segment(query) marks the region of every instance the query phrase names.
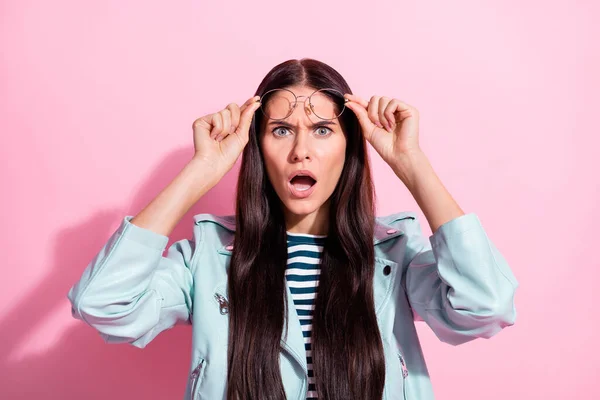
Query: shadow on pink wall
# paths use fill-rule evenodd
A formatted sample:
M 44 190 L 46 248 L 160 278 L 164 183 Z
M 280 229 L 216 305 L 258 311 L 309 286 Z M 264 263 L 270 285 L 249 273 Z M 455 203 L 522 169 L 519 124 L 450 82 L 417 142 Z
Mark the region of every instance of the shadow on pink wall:
M 69 289 L 80 277 L 85 267 L 105 243 L 115 226 L 126 215 L 135 215 L 171 181 L 191 157 L 188 150 L 180 150 L 168 155 L 157 167 L 134 195 L 130 204 L 97 211 L 77 225 L 59 229 L 53 238 L 54 254 L 48 274 L 26 298 L 14 307 L 0 323 L 0 399 L 138 399 L 183 399 L 190 357 L 191 337 L 191 326 L 178 326 L 163 333 L 142 350 L 126 344 L 106 344 L 94 329 L 82 322 L 67 330 L 57 343 L 47 351 L 15 361 L 13 350 L 22 347 L 28 335 L 40 329 L 40 322 L 64 300 Z M 169 243 L 192 235 L 193 215 L 203 212 L 225 215 L 233 213 L 237 175 L 237 166 L 231 171 L 186 214 L 171 236 Z M 131 193 L 123 193 L 123 198 L 130 198 Z M 70 316 L 70 307 L 63 310 Z M 32 241 L 41 239 L 32 236 Z

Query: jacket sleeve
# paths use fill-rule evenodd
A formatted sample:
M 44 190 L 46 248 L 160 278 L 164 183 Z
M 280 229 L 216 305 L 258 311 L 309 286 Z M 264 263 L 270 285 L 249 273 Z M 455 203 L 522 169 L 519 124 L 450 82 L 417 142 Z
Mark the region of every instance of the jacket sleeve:
M 441 341 L 454 345 L 461 344 L 480 337 L 490 338 L 502 329 L 515 323 L 516 315 L 514 296 L 518 283 L 506 261 L 484 230 L 478 217 L 473 212 L 458 217 L 442 225 L 427 240 L 422 232 L 418 218 L 409 219 L 406 223 L 408 266 L 404 269 L 403 284 L 416 319 L 424 320 Z
M 70 289 L 67 296 L 71 303 L 73 317 L 84 321 L 97 330 L 107 343 L 130 343 L 137 347 L 143 348 L 162 331 L 170 328 L 179 323 L 189 323 L 192 304 L 193 279 L 190 268 L 196 247 L 195 242 L 186 239 L 173 243 L 163 257 L 163 252 L 168 242 L 168 237 L 130 223 L 133 216 L 125 216 L 120 225 L 85 269 L 80 279 Z

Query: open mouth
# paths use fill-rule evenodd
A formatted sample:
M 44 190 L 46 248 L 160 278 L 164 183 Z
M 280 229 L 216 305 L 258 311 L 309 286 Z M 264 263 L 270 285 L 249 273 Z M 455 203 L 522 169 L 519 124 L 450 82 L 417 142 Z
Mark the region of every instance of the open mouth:
M 290 184 L 294 187 L 293 188 L 299 192 L 301 192 L 309 190 L 316 182 L 316 180 L 309 176 L 297 175 L 290 180 Z
M 298 198 L 306 198 L 310 196 L 314 191 L 317 181 L 315 175 L 311 171 L 307 170 L 298 170 L 290 174 L 288 183 L 290 192 L 293 197 Z

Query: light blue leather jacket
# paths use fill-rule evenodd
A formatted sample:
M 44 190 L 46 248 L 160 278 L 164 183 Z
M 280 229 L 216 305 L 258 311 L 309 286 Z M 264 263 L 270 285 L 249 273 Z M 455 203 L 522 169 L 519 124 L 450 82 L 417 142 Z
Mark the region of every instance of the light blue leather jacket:
M 194 217 L 194 237 L 172 243 L 163 256 L 168 237 L 131 224 L 132 216 L 126 216 L 68 293 L 73 316 L 94 327 L 107 343 L 127 343 L 142 348 L 161 332 L 179 323 L 193 324 L 192 355 L 185 399 L 225 399 L 227 365 L 228 313 L 227 271 L 231 256 L 235 227 L 235 217 L 199 214 Z M 373 241 L 375 250 L 374 304 L 385 353 L 386 378 L 383 400 L 429 400 L 434 398 L 429 376 L 414 324 L 414 320 L 424 320 L 441 341 L 456 345 L 481 337 L 490 338 L 503 328 L 514 324 L 516 316 L 514 296 L 518 284 L 506 261 L 488 237 L 475 213 L 465 214 L 442 225 L 428 240 L 422 233 L 419 221 L 415 212 L 402 212 L 377 218 Z M 307 390 L 307 367 L 301 326 L 288 288 L 288 319 L 284 327 L 288 332 L 287 340 L 282 336 L 280 359 L 281 376 L 288 400 L 304 400 Z

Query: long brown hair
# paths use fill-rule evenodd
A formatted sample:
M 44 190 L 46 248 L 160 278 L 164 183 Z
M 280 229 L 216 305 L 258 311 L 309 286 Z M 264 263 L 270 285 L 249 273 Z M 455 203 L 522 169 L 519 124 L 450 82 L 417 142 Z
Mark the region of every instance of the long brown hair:
M 374 231 L 374 194 L 366 144 L 356 117 L 350 109 L 340 115 L 340 124 L 346 136 L 346 159 L 340 179 L 330 199 L 329 228 L 322 255 L 320 280 L 316 295 L 312 329 L 313 368 L 319 399 L 382 399 L 385 376 L 384 353 L 374 307 L 373 287 L 374 261 L 373 235 Z M 286 227 L 281 202 L 267 176 L 259 143 L 264 121 L 262 113 L 259 109 L 255 114 L 248 143 L 244 149 L 237 186 L 235 244 L 230 265 L 228 282 L 230 319 L 229 323 L 227 400 L 252 399 L 285 399 L 279 364 L 286 305 L 285 269 L 287 257 Z M 334 88 L 343 93 L 352 93 L 344 78 L 330 66 L 314 59 L 284 61 L 272 69 L 257 88 L 256 95 L 261 95 L 271 89 L 301 84 L 315 89 Z

